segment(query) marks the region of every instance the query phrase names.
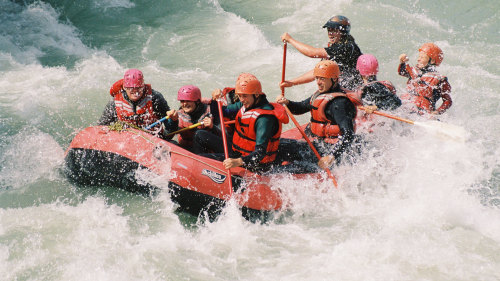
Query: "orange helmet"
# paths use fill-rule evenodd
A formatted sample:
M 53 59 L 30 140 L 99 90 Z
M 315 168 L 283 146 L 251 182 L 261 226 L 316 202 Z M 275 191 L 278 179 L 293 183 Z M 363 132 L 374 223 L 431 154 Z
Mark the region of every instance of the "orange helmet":
M 438 46 L 433 43 L 425 43 L 419 48 L 419 52 L 423 52 L 427 54 L 434 62 L 435 66 L 439 66 L 443 60 L 444 56 L 442 51 Z
M 247 79 L 251 79 L 258 80 L 253 74 L 247 73 L 242 73 L 238 76 L 237 80 L 238 82 L 238 80 L 246 78 Z
M 262 91 L 262 87 L 260 82 L 254 75 L 247 73 L 241 73 L 236 82 L 235 90 L 235 94 L 242 94 L 259 95 L 263 94 Z
M 313 72 L 315 77 L 334 78 L 338 78 L 340 73 L 339 67 L 338 66 L 336 62 L 329 60 L 323 60 L 316 64 Z

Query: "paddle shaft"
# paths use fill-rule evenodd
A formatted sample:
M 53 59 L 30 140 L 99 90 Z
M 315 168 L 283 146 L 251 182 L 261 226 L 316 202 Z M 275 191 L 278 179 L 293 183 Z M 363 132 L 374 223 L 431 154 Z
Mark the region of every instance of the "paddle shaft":
M 319 160 L 322 158 L 308 137 L 305 133 L 301 128 L 299 123 L 297 121 L 294 116 L 286 105 L 283 105 L 288 115 L 296 127 L 308 144 L 318 159 Z M 287 43 L 285 42 L 284 41 L 283 54 L 282 78 L 282 82 L 286 81 L 285 80 L 286 59 L 287 47 Z M 327 174 L 332 180 L 335 187 L 338 188 L 338 185 L 336 180 L 329 168 L 324 168 L 327 173 Z M 282 93 L 284 97 L 285 90 L 284 92 L 284 87 L 282 87 Z
M 166 116 L 157 121 L 146 127 L 146 130 L 148 130 L 160 123 L 170 118 L 168 115 L 168 117 Z
M 371 113 L 382 116 L 396 120 L 404 122 L 410 124 L 415 125 L 415 122 L 411 120 L 402 118 L 385 113 L 378 111 L 374 111 Z M 365 110 L 367 109 L 362 106 L 358 106 L 358 109 L 364 110 L 367 111 Z
M 219 116 L 221 128 L 223 142 L 225 159 L 229 158 L 228 146 L 227 145 L 226 134 L 225 123 L 223 117 L 222 105 L 222 101 L 218 100 L 217 102 L 218 106 Z M 228 184 L 229 184 L 230 191 L 230 195 L 231 197 L 233 193 L 232 178 L 230 169 L 227 169 Z
M 168 137 L 184 131 L 196 128 L 202 125 L 203 123 L 199 122 L 201 123 L 197 123 L 181 129 L 170 133 L 165 136 L 166 137 Z

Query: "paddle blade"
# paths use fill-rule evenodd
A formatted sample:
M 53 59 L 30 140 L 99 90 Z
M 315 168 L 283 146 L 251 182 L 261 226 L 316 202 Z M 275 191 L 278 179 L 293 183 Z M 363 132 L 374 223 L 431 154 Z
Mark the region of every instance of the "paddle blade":
M 422 122 L 414 122 L 414 125 L 421 127 L 425 129 L 429 132 L 445 140 L 451 140 L 459 142 L 465 142 L 468 132 L 462 127 L 438 121 L 432 120 Z

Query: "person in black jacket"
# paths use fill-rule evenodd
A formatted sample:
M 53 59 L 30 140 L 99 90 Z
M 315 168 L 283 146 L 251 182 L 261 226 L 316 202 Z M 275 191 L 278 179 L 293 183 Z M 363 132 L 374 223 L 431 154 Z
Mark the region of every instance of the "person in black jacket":
M 291 44 L 300 52 L 305 55 L 312 58 L 317 58 L 328 59 L 336 62 L 340 69 L 340 85 L 345 89 L 354 90 L 360 86 L 362 82 L 360 75 L 356 72 L 356 64 L 358 57 L 362 54 L 360 49 L 350 33 L 351 26 L 348 18 L 338 15 L 331 18 L 324 24 L 323 28 L 327 28 L 329 41 L 327 47 L 323 48 L 317 48 L 306 44 L 294 39 L 291 35 L 286 32 L 281 35 L 281 40 Z M 291 80 L 282 82 L 280 85 L 281 88 L 312 82 L 315 78 L 311 70 L 302 75 Z

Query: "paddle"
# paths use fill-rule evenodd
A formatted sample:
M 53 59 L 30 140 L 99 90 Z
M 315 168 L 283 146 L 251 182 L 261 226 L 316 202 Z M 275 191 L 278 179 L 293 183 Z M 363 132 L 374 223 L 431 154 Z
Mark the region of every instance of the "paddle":
M 168 137 L 184 131 L 196 128 L 204 124 L 200 122 L 201 123 L 197 123 L 181 129 L 170 133 L 165 136 L 166 137 Z
M 318 160 L 322 159 L 320 155 L 303 130 L 302 130 L 300 125 L 294 117 L 286 105 L 283 105 L 288 115 L 295 125 L 298 130 L 306 141 L 318 159 Z M 284 42 L 283 49 L 283 56 L 282 77 L 282 82 L 284 82 L 285 78 L 286 58 L 287 44 L 288 43 Z M 336 180 L 329 168 L 324 168 L 327 173 L 328 177 L 332 179 L 335 188 L 339 188 Z M 282 91 L 283 97 L 285 92 L 285 91 L 283 86 Z
M 462 127 L 434 120 L 430 120 L 423 122 L 414 121 L 395 116 L 385 113 L 378 111 L 373 111 L 373 115 L 374 114 L 382 116 L 403 122 L 413 125 L 421 127 L 433 133 L 438 136 L 453 140 L 459 142 L 465 142 L 465 138 L 468 132 Z M 366 108 L 359 106 L 358 108 L 366 111 Z
M 225 123 L 223 117 L 222 106 L 222 102 L 223 101 L 219 100 L 217 101 L 219 114 L 221 129 L 223 142 L 225 159 L 229 158 L 228 148 L 227 144 L 226 135 Z M 232 178 L 230 169 L 227 169 L 228 184 L 229 184 L 230 191 L 230 195 L 231 197 L 233 193 Z
M 148 130 L 160 123 L 170 118 L 170 116 L 166 117 L 168 116 L 166 116 L 157 121 L 146 127 L 145 129 Z

